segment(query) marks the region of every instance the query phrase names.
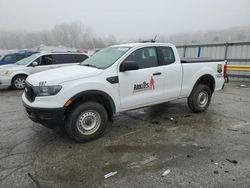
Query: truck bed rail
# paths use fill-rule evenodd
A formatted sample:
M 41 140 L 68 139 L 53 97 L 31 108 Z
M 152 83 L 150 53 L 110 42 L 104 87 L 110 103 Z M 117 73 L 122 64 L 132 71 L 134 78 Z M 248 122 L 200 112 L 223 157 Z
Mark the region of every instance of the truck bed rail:
M 202 63 L 217 62 L 221 62 L 221 61 L 225 62 L 227 60 L 222 59 L 218 59 L 206 58 L 182 58 L 181 61 L 181 63 Z

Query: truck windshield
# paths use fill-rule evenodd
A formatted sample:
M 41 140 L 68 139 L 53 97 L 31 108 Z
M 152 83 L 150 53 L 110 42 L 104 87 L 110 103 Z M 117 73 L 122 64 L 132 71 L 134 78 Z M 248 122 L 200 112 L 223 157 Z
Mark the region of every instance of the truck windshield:
M 38 57 L 39 57 L 39 54 L 34 54 L 30 56 L 21 60 L 16 62 L 15 64 L 18 65 L 26 65 L 30 63 L 30 62 L 34 60 Z
M 113 64 L 123 55 L 131 48 L 127 47 L 108 47 L 110 48 L 106 48 L 98 52 L 89 58 L 85 60 L 85 61 L 81 63 L 81 65 L 86 66 L 95 67 L 101 69 L 105 69 L 109 67 Z

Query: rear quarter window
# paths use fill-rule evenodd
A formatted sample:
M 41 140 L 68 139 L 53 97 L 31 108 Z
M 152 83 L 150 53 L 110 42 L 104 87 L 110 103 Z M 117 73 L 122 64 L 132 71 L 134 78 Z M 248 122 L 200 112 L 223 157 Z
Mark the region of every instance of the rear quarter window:
M 171 47 L 158 47 L 158 52 L 160 53 L 161 65 L 166 65 L 171 64 L 175 62 L 175 56 L 173 51 Z

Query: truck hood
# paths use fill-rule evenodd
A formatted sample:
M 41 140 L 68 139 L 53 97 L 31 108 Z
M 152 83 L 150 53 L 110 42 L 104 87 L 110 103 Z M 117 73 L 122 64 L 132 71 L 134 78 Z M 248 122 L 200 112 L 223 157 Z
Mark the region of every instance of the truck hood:
M 61 83 L 70 81 L 83 78 L 94 76 L 100 74 L 104 70 L 91 67 L 84 66 L 78 65 L 73 65 L 75 66 L 70 66 L 59 68 L 54 69 L 45 71 L 30 75 L 27 79 L 27 82 L 33 85 L 34 86 L 39 86 L 39 83 L 42 82 L 46 82 L 46 85 L 58 85 Z

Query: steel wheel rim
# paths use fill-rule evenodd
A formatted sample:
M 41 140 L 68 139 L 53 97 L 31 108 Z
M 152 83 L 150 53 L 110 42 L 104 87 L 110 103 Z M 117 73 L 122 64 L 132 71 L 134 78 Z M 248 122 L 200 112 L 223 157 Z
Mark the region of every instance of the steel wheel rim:
M 101 123 L 101 119 L 100 114 L 96 111 L 92 110 L 88 110 L 88 111 L 83 112 L 79 117 L 77 121 L 77 128 L 80 133 L 84 135 L 90 135 L 96 132 L 99 128 Z
M 200 94 L 199 92 L 198 99 L 198 103 L 200 107 L 205 107 L 207 105 L 208 101 L 208 93 L 204 91 L 203 90 Z
M 25 84 L 25 79 L 21 78 L 17 78 L 16 80 L 15 78 L 14 84 L 16 88 L 20 89 L 24 88 Z

